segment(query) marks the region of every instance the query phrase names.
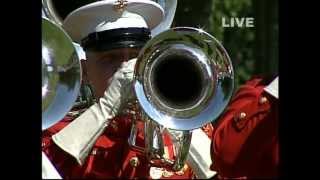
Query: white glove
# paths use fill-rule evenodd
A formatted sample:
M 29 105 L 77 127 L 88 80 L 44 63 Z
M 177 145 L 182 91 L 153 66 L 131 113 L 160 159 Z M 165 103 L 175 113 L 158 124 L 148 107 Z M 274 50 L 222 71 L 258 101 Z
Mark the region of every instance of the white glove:
M 58 145 L 62 149 L 74 157 L 80 165 L 82 165 L 97 139 L 103 132 L 108 125 L 110 119 L 114 118 L 117 114 L 121 112 L 124 105 L 126 105 L 127 100 L 132 97 L 133 94 L 132 83 L 134 71 L 134 67 L 136 62 L 136 58 L 123 63 L 118 71 L 114 75 L 110 84 L 110 85 L 105 92 L 103 97 L 99 99 L 99 101 L 93 105 L 87 110 L 67 126 L 59 132 L 52 137 L 54 143 Z
M 57 171 L 48 158 L 45 154 L 46 153 L 42 152 L 42 179 L 62 179 L 61 177 Z

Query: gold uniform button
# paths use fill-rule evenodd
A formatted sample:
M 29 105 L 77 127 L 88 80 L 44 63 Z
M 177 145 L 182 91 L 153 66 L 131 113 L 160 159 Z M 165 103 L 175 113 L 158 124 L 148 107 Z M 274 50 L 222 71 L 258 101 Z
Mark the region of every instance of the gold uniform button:
M 241 120 L 245 118 L 247 116 L 246 113 L 242 112 L 241 112 L 239 116 L 239 120 Z
M 130 165 L 133 167 L 137 167 L 139 163 L 139 159 L 136 157 L 132 157 L 130 160 Z
M 95 149 L 94 148 L 91 154 L 94 155 L 98 154 L 97 153 L 97 150 Z
M 262 104 L 266 103 L 268 100 L 267 98 L 263 96 L 263 97 L 260 98 L 259 103 Z

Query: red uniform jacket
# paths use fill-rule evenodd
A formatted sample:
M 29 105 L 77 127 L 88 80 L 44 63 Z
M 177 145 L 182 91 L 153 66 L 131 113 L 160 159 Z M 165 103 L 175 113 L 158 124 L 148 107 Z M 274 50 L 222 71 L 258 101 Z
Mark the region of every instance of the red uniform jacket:
M 233 178 L 238 179 L 247 178 L 251 179 L 260 178 L 272 178 L 277 177 L 278 171 L 278 105 L 278 100 L 273 97 L 264 91 L 265 84 L 261 78 L 254 78 L 241 87 L 234 97 L 223 115 L 214 127 L 214 131 L 212 135 L 211 154 L 212 162 L 211 169 L 217 171 L 219 177 L 223 179 Z
M 62 177 L 67 179 L 72 178 L 110 178 L 114 177 L 121 178 L 150 178 L 150 163 L 147 162 L 144 153 L 136 149 L 131 148 L 128 144 L 128 140 L 131 128 L 131 118 L 129 114 L 124 116 L 118 117 L 111 120 L 110 124 L 96 142 L 89 156 L 83 166 L 78 165 L 74 158 L 62 150 L 52 142 L 51 136 L 59 131 L 71 122 L 74 118 L 68 116 L 50 128 L 43 132 L 42 147 L 43 150 L 56 168 Z M 181 178 L 186 178 L 190 179 L 194 176 L 190 167 L 186 167 L 183 174 L 173 172 L 168 169 L 164 172 L 163 179 L 170 178 L 178 179 Z M 138 132 L 138 136 L 136 140 L 136 145 L 144 146 L 144 138 L 142 132 Z M 169 149 L 169 153 L 173 154 L 173 149 Z M 166 145 L 170 146 L 170 144 L 165 141 Z M 143 129 L 142 123 L 139 129 Z

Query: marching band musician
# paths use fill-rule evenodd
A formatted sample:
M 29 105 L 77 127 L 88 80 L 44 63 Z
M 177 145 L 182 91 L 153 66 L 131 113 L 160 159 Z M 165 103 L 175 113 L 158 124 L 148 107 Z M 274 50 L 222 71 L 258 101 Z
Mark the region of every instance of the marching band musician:
M 128 143 L 133 118 L 140 118 L 134 108 L 129 108 L 125 111 L 127 103 L 133 96 L 132 82 L 134 66 L 139 52 L 145 43 L 151 38 L 150 31 L 162 21 L 164 14 L 163 9 L 157 3 L 147 0 L 132 0 L 125 4 L 121 3 L 115 5 L 115 0 L 107 0 L 89 4 L 74 11 L 67 18 L 64 25 L 74 41 L 80 41 L 86 54 L 86 61 L 82 64 L 86 67 L 88 79 L 93 88 L 97 102 L 76 118 L 69 114 L 65 118 L 43 132 L 42 145 L 43 150 L 63 178 L 110 178 L 114 177 L 129 178 L 150 178 L 154 179 L 167 178 L 191 178 L 195 175 L 187 163 L 181 171 L 175 172 L 169 168 L 150 165 L 143 151 L 131 147 Z M 139 124 L 136 140 L 137 145 L 144 146 L 143 124 Z M 164 141 L 167 156 L 173 156 L 174 150 L 170 141 Z M 212 134 L 207 128 L 207 135 Z
M 43 132 L 42 143 L 42 149 L 63 178 L 150 178 L 154 179 L 167 178 L 179 179 L 184 178 L 190 179 L 196 177 L 191 165 L 186 163 L 183 169 L 175 172 L 169 167 L 158 166 L 147 161 L 146 154 L 141 150 L 132 146 L 128 143 L 133 120 L 141 118 L 135 106 L 128 106 L 128 102 L 134 98 L 132 86 L 133 74 L 137 56 L 143 46 L 151 37 L 151 31 L 159 25 L 164 17 L 164 11 L 161 6 L 151 0 L 133 0 L 127 1 L 105 0 L 86 5 L 72 12 L 65 20 L 64 27 L 75 42 L 81 43 L 86 55 L 86 60 L 81 62 L 87 80 L 93 88 L 97 102 L 80 115 L 69 113 L 65 118 Z M 217 171 L 219 179 L 235 179 L 272 178 L 277 177 L 278 157 L 278 136 L 277 132 L 278 112 L 277 78 L 269 84 L 263 78 L 253 78 L 239 89 L 223 115 L 213 128 L 210 123 L 197 132 L 211 139 L 211 153 L 205 153 L 207 158 L 212 160 L 211 170 Z M 138 131 L 135 142 L 139 147 L 144 147 L 144 123 L 138 124 Z M 173 157 L 175 152 L 169 137 L 164 142 L 166 156 Z M 202 143 L 205 139 L 196 139 Z
M 216 171 L 219 179 L 245 179 L 278 178 L 279 156 L 278 120 L 278 77 L 274 78 L 270 83 L 270 78 L 256 76 L 241 86 L 228 106 L 224 114 L 215 125 L 212 135 L 211 156 L 213 163 L 210 168 Z

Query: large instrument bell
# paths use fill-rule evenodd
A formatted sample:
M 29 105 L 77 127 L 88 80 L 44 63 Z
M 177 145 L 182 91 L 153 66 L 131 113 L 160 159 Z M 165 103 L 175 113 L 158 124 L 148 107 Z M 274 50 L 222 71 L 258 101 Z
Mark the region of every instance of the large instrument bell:
M 46 18 L 42 18 L 42 130 L 46 129 L 62 119 L 72 107 L 78 95 L 81 81 L 81 68 L 76 49 L 70 38 L 62 28 Z
M 217 39 L 200 29 L 185 27 L 177 27 L 161 33 L 149 41 L 140 52 L 136 66 L 135 73 L 134 87 L 137 98 L 143 110 L 149 118 L 161 125 L 170 129 L 181 130 L 190 130 L 198 128 L 208 123 L 216 120 L 226 107 L 232 95 L 234 87 L 234 76 L 232 64 L 227 52 Z

